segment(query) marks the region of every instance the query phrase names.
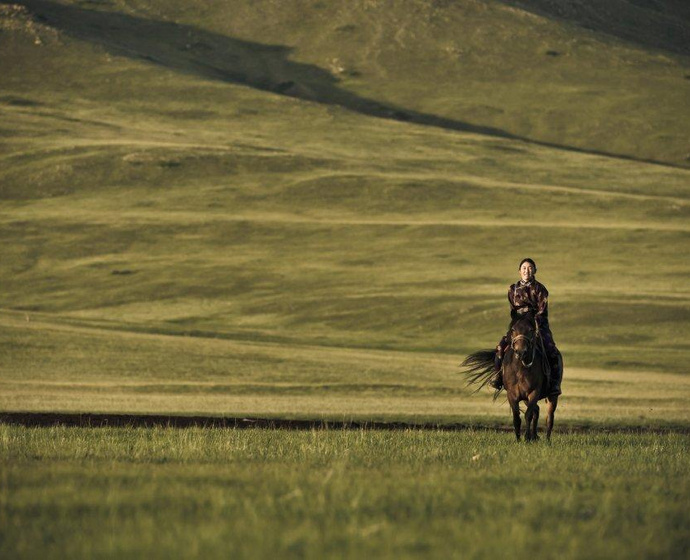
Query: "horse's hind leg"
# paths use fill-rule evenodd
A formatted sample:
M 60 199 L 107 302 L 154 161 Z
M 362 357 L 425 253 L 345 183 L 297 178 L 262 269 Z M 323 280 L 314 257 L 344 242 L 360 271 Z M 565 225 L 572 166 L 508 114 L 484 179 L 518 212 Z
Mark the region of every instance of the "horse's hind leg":
M 513 417 L 513 422 L 516 438 L 518 442 L 520 441 L 521 423 L 520 413 L 519 406 L 519 402 L 515 399 L 508 395 L 509 403 L 512 411 Z
M 537 430 L 540 413 L 540 408 L 538 404 L 536 404 L 534 410 L 534 414 L 532 420 L 532 424 L 531 428 L 532 432 L 532 439 L 536 440 L 539 439 L 538 436 Z
M 546 436 L 547 440 L 550 440 L 551 433 L 553 428 L 555 411 L 556 411 L 558 400 L 558 395 L 548 397 L 548 403 L 549 405 L 547 415 L 547 429 Z

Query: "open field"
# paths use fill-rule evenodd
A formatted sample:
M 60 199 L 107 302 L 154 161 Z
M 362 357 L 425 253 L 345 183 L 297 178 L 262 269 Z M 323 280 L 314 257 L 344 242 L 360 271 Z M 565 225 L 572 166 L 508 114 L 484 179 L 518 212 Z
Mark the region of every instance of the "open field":
M 235 2 L 231 15 L 214 2 L 194 11 L 177 2 L 55 2 L 27 0 L 19 6 L 2 5 L 0 178 L 1 305 L 3 315 L 124 331 L 196 335 L 227 340 L 282 343 L 287 353 L 300 346 L 425 352 L 460 361 L 461 354 L 497 343 L 506 324 L 505 289 L 514 280 L 516 263 L 528 253 L 539 262 L 539 278 L 550 288 L 552 328 L 569 367 L 591 370 L 686 373 L 690 347 L 685 334 L 690 316 L 689 262 L 690 173 L 679 154 L 687 149 L 689 64 L 684 41 L 687 11 L 675 2 L 665 8 L 678 32 L 660 43 L 655 28 L 664 14 L 630 7 L 628 25 L 648 21 L 632 44 L 621 28 L 594 33 L 596 21 L 564 21 L 498 2 L 416 3 L 414 11 L 395 2 L 368 2 L 327 9 L 318 2 L 293 2 L 281 7 Z M 120 376 L 167 376 L 154 355 L 137 355 L 90 366 L 94 376 L 130 359 Z M 356 75 L 332 70 L 324 44 L 330 46 L 369 64 Z M 469 55 L 440 60 L 450 32 Z M 63 339 L 49 358 L 65 364 L 70 343 Z M 495 118 L 482 117 L 472 96 L 484 98 Z M 571 49 L 552 57 L 543 41 L 566 44 Z M 73 359 L 62 381 L 79 381 L 78 365 Z M 379 34 L 372 26 L 382 9 L 401 19 L 383 18 Z M 647 142 L 669 148 L 668 157 L 649 151 Z M 441 74 L 409 78 L 407 67 Z M 9 363 L 22 359 L 21 346 L 10 346 Z M 497 29 L 490 42 L 475 29 Z M 420 95 L 411 83 L 434 84 Z M 394 63 L 385 45 L 398 44 Z M 515 65 L 528 69 L 513 83 Z M 559 107 L 547 112 L 543 95 Z M 546 116 L 549 125 L 537 124 L 535 113 Z M 385 108 L 407 109 L 409 119 Z M 402 29 L 393 44 L 384 39 Z
M 0 409 L 8 411 L 30 411 L 185 414 L 326 419 L 338 421 L 359 420 L 447 423 L 460 422 L 509 425 L 508 407 L 502 399 L 492 404 L 489 390 L 474 394 L 460 373 L 458 354 L 344 348 L 277 342 L 257 342 L 199 336 L 149 334 L 36 320 L 26 321 L 23 314 L 4 314 L 0 318 L 3 329 L 2 347 L 9 348 L 0 385 Z M 556 429 L 579 426 L 659 428 L 677 426 L 690 427 L 690 377 L 680 374 L 643 371 L 567 368 L 563 395 L 559 406 Z
M 0 554 L 4 557 L 78 558 L 85 557 L 170 558 L 270 558 L 370 557 L 493 558 L 510 549 L 513 557 L 606 558 L 686 558 L 690 545 L 687 504 L 690 497 L 689 435 L 569 435 L 555 438 L 552 445 L 516 445 L 509 434 L 432 432 L 219 430 L 15 428 L 0 428 Z
M 685 558 L 689 553 L 690 307 L 690 10 L 684 0 L 456 0 L 355 0 L 341 3 L 316 0 L 17 0 L 0 7 L 0 412 L 150 414 L 508 426 L 507 404 L 467 390 L 457 367 L 466 353 L 496 345 L 509 319 L 505 294 L 521 257 L 532 256 L 550 293 L 550 320 L 566 367 L 553 444 L 515 445 L 510 434 L 484 431 L 311 431 L 133 428 L 31 428 L 0 425 L 0 558 L 189 557 L 494 557 L 625 558 Z
M 398 67 L 375 65 L 386 41 L 374 33 L 333 43 L 373 65 L 359 76 L 331 75 L 316 28 L 336 30 L 353 18 L 377 19 L 368 8 L 407 14 L 396 2 L 356 3 L 328 16 L 310 1 L 270 10 L 237 2 L 231 18 L 214 2 L 193 13 L 181 3 L 25 1 L 22 8 L 5 8 L 1 66 L 0 240 L 5 248 L 0 266 L 0 308 L 48 320 L 137 332 L 182 333 L 236 340 L 314 346 L 441 353 L 454 356 L 497 343 L 507 319 L 505 292 L 520 258 L 528 254 L 539 262 L 539 277 L 551 290 L 552 329 L 570 368 L 686 374 L 690 348 L 685 334 L 689 319 L 690 172 L 676 155 L 670 165 L 650 164 L 648 158 L 666 161 L 641 146 L 653 136 L 616 120 L 638 118 L 653 125 L 678 154 L 687 149 L 689 64 L 682 41 L 648 47 L 654 40 L 653 25 L 637 34 L 643 45 L 620 41 L 621 30 L 599 34 L 496 2 L 469 1 L 432 9 L 434 35 L 409 28 L 408 38 L 435 62 L 445 43 L 437 28 L 451 29 L 475 54 L 489 48 L 482 36 L 458 31 L 482 21 L 504 30 L 491 40 L 514 45 L 512 32 L 525 32 L 520 43 L 526 50 L 491 59 L 508 75 L 516 63 L 532 70 L 519 77 L 527 93 L 538 90 L 561 108 L 549 113 L 537 96 L 528 103 L 511 84 L 514 107 L 499 103 L 504 121 L 483 120 L 465 128 L 374 113 L 352 100 L 352 96 L 403 106 L 403 98 L 388 99 L 384 86 L 412 92 L 401 67 L 416 64 L 407 48 L 397 52 Z M 494 70 L 457 87 L 457 73 L 474 77 L 485 56 L 458 58 L 445 86 L 419 75 L 415 81 L 435 85 L 422 99 L 439 106 L 411 106 L 409 110 L 463 122 L 464 116 L 443 100 L 451 89 L 457 100 L 501 90 Z M 570 98 L 547 92 L 562 80 L 596 87 L 585 112 Z M 544 31 L 570 37 L 574 50 L 559 58 L 542 54 Z M 548 137 L 511 126 L 536 111 L 549 116 Z M 313 99 L 303 91 L 274 89 L 285 81 L 312 85 Z M 635 102 L 596 80 L 615 81 L 640 98 Z M 156 369 L 155 362 L 138 360 L 123 376 Z M 300 39 L 288 29 L 297 13 L 304 20 Z M 336 92 L 317 88 L 330 75 Z M 159 40 L 140 38 L 153 25 Z M 679 80 L 667 86 L 657 71 Z M 613 151 L 612 136 L 628 146 Z M 433 3 L 416 2 L 421 14 Z M 578 114 L 559 121 L 559 111 Z M 629 159 L 601 155 L 612 151 Z M 292 45 L 285 53 L 276 44 Z

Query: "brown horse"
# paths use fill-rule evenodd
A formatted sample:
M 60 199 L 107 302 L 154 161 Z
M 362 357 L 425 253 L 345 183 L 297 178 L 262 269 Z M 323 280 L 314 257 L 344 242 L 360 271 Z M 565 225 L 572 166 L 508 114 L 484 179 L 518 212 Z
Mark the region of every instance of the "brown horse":
M 526 314 L 512 323 L 510 333 L 511 345 L 506 351 L 501 364 L 503 383 L 513 415 L 513 423 L 517 440 L 519 441 L 521 432 L 520 402 L 526 402 L 525 418 L 527 425 L 525 436 L 526 442 L 538 439 L 537 428 L 540 411 L 538 401 L 545 398 L 548 403 L 547 427 L 546 438 L 550 439 L 554 421 L 554 416 L 558 401 L 558 395 L 548 395 L 549 367 L 538 333 L 538 327 L 532 314 Z M 478 391 L 487 384 L 495 373 L 494 364 L 496 350 L 485 350 L 469 355 L 461 365 L 467 369 L 468 383 L 479 383 Z M 500 394 L 501 388 L 495 391 L 494 400 Z

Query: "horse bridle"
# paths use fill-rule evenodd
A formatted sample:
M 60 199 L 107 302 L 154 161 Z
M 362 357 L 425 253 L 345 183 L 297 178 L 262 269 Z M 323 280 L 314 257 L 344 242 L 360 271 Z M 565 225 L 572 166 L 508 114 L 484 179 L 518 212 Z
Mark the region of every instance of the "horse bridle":
M 538 333 L 538 326 L 535 321 L 535 329 L 534 333 L 530 336 L 519 334 L 511 338 L 511 348 L 517 356 L 517 351 L 514 346 L 514 342 L 525 339 L 532 349 L 532 353 L 530 362 L 527 365 L 524 361 L 524 357 L 519 359 L 524 367 L 528 368 L 532 366 L 534 362 L 536 354 L 536 347 L 535 340 Z

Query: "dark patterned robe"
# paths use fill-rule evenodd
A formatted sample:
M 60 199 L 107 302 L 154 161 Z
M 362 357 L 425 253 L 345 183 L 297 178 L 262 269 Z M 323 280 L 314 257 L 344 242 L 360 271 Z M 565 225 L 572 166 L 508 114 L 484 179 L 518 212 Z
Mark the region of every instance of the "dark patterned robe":
M 535 279 L 530 280 L 532 281 L 526 283 L 521 280 L 516 283 L 511 285 L 508 292 L 508 299 L 511 309 L 511 318 L 514 320 L 523 314 L 530 311 L 534 313 L 540 328 L 544 327 L 548 328 L 548 291 L 544 285 L 540 283 Z

